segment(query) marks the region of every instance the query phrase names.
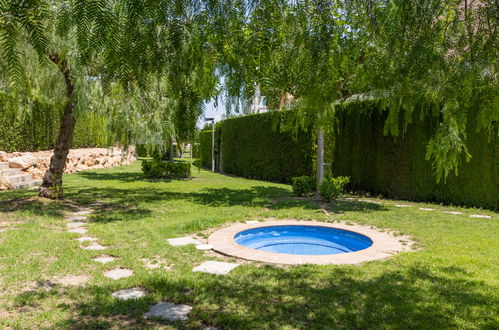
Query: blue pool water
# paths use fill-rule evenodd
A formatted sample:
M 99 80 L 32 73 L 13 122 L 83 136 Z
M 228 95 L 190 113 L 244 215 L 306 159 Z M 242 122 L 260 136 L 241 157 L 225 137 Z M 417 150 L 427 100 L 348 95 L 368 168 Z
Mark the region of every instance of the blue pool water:
M 261 227 L 242 231 L 235 235 L 234 239 L 240 245 L 258 250 L 269 252 L 299 255 L 327 255 L 358 251 L 367 248 L 372 245 L 373 241 L 366 236 L 356 233 L 344 230 L 318 226 L 286 225 L 288 226 L 275 226 Z

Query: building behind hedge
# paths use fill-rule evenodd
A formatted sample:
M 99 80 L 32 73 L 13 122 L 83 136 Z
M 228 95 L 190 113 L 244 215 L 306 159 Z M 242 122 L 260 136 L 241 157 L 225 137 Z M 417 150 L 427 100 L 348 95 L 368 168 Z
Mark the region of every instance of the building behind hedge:
M 366 192 L 391 198 L 425 201 L 499 209 L 499 166 L 497 136 L 497 123 L 494 123 L 494 133 L 486 134 L 470 124 L 467 133 L 467 148 L 472 157 L 469 162 L 462 160 L 458 173 L 451 172 L 446 179 L 438 183 L 431 162 L 425 158 L 427 144 L 439 125 L 439 118 L 424 114 L 422 109 L 413 113 L 414 118 L 403 133 L 396 137 L 384 134 L 386 113 L 367 102 L 361 107 L 348 107 L 337 111 L 336 127 L 326 141 L 335 141 L 326 145 L 331 166 L 326 169 L 335 176 L 350 176 L 349 190 L 360 192 Z M 289 183 L 292 176 L 313 175 L 315 171 L 315 138 L 311 129 L 292 132 L 285 128 L 293 115 L 293 111 L 279 111 L 238 117 L 225 120 L 217 124 L 215 137 L 216 169 L 221 172 L 251 178 L 285 183 Z M 200 152 L 203 166 L 211 169 L 211 131 L 203 131 L 200 135 Z M 470 117 L 477 114 L 469 113 Z

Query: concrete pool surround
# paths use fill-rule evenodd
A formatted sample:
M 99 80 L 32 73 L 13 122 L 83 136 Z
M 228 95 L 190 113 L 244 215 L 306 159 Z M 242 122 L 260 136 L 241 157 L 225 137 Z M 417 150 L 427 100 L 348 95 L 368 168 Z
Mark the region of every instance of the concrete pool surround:
M 243 259 L 268 263 L 284 264 L 288 265 L 311 264 L 325 265 L 330 264 L 358 264 L 369 261 L 387 258 L 399 252 L 409 250 L 407 243 L 402 241 L 401 237 L 395 237 L 384 231 L 377 230 L 372 227 L 346 223 L 331 223 L 311 221 L 283 220 L 279 221 L 270 221 L 254 223 L 238 223 L 218 230 L 211 234 L 207 243 L 213 246 L 213 250 L 222 254 Z M 272 226 L 316 226 L 343 230 L 363 235 L 372 240 L 372 245 L 367 248 L 357 251 L 337 254 L 323 255 L 301 255 L 267 252 L 246 247 L 238 244 L 235 240 L 235 236 L 240 232 L 252 229 Z

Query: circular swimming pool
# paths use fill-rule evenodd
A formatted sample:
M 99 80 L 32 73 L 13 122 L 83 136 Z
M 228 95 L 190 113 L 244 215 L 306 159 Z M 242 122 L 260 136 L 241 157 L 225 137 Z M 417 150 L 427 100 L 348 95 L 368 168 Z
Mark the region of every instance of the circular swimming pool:
M 238 232 L 234 237 L 235 242 L 240 245 L 249 248 L 261 251 L 286 254 L 299 255 L 330 255 L 357 251 L 365 249 L 372 245 L 373 241 L 367 236 L 346 230 L 319 226 L 297 225 L 279 225 L 254 228 Z

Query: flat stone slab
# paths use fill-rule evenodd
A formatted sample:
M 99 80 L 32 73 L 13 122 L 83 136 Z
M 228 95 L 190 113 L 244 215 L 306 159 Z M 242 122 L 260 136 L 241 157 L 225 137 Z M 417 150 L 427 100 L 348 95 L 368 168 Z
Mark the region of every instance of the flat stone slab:
M 90 210 L 83 210 L 81 211 L 73 212 L 72 215 L 77 216 L 89 215 L 90 214 L 94 212 Z
M 145 291 L 139 288 L 132 288 L 128 289 L 125 289 L 117 291 L 112 294 L 113 297 L 119 300 L 123 300 L 123 301 L 142 298 L 146 295 Z
M 255 220 L 250 220 L 245 222 L 246 224 L 250 224 L 259 223 L 259 221 Z
M 455 211 L 444 211 L 444 213 L 449 214 L 456 215 L 460 215 L 464 214 L 463 212 Z
M 437 209 L 431 208 L 419 208 L 419 210 L 426 211 L 434 211 Z
M 79 221 L 88 220 L 88 217 L 84 216 L 74 216 L 66 218 L 70 221 Z
M 213 249 L 213 246 L 209 244 L 199 244 L 201 245 L 196 245 L 196 249 L 201 250 L 209 250 Z
M 129 277 L 133 275 L 134 274 L 132 270 L 128 269 L 115 269 L 104 273 L 104 276 L 115 280 L 119 280 L 120 279 Z
M 393 206 L 402 208 L 407 207 L 412 207 L 410 205 L 400 204 L 396 204 Z
M 200 265 L 194 268 L 192 272 L 202 272 L 211 274 L 222 275 L 228 274 L 230 271 L 239 266 L 239 264 L 223 262 L 215 261 L 205 261 Z
M 82 222 L 72 222 L 67 224 L 67 227 L 71 229 L 74 228 L 78 228 L 86 225 L 86 223 Z
M 96 203 L 88 204 L 91 206 L 102 206 L 103 204 L 98 202 Z
M 96 262 L 98 262 L 104 264 L 112 262 L 117 259 L 115 257 L 107 256 L 101 256 L 99 257 L 91 259 Z
M 81 237 L 74 240 L 81 242 L 93 241 L 97 241 L 98 239 L 93 237 L 83 236 L 85 237 Z
M 71 233 L 84 234 L 88 232 L 89 231 L 85 228 L 77 228 L 75 229 L 71 229 L 67 231 Z
M 470 215 L 470 217 L 475 218 L 492 218 L 491 216 L 487 215 Z
M 99 244 L 95 244 L 95 243 L 93 244 L 85 247 L 81 247 L 85 250 L 103 250 L 107 248 L 106 246 L 103 246 Z
M 175 321 L 183 321 L 188 319 L 188 315 L 191 311 L 193 307 L 186 305 L 178 305 L 167 302 L 163 302 L 153 306 L 144 316 L 147 318 L 156 318 L 164 320 Z
M 195 239 L 191 237 L 181 237 L 179 238 L 175 238 L 167 239 L 168 243 L 173 246 L 183 246 L 191 244 L 193 244 L 197 245 L 202 244 L 202 243 Z

